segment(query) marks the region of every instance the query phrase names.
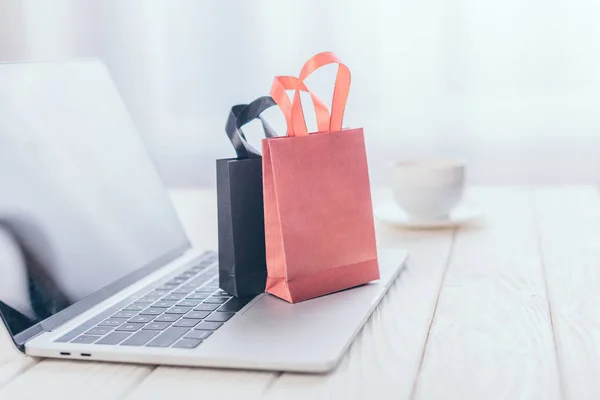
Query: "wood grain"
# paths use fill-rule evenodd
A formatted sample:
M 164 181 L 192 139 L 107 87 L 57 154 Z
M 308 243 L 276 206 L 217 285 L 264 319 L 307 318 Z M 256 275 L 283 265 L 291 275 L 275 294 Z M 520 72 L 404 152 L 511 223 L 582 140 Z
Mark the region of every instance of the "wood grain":
M 485 229 L 459 229 L 424 356 L 422 368 L 415 387 L 415 399 L 556 399 L 560 397 L 559 377 L 550 314 L 536 232 L 531 194 L 529 190 L 489 189 L 478 193 L 474 201 L 484 207 L 489 219 Z
M 24 355 L 18 351 L 14 345 L 10 336 L 4 324 L 0 323 L 0 391 L 3 386 L 10 382 L 16 377 L 22 374 L 38 362 L 38 360 Z
M 187 398 L 194 399 L 204 398 L 211 399 L 237 399 L 250 400 L 259 398 L 279 375 L 278 373 L 206 369 L 194 368 L 159 367 L 140 384 L 126 399 L 130 400 L 167 399 L 183 399 Z
M 535 207 L 539 230 L 540 244 L 543 251 L 543 256 L 557 345 L 561 382 L 565 399 L 599 399 L 600 393 L 600 196 L 594 187 L 563 187 L 538 190 L 535 196 Z
M 3 387 L 14 380 L 17 377 L 26 373 L 27 370 L 34 366 L 38 362 L 35 359 L 23 356 L 17 356 L 15 357 L 8 358 L 1 362 L 0 363 L 0 395 L 1 395 Z
M 45 360 L 31 367 L 0 390 L 0 399 L 24 399 L 58 398 L 67 400 L 74 399 L 115 399 L 122 398 L 131 391 L 152 371 L 152 367 L 92 362 L 80 362 L 61 360 Z

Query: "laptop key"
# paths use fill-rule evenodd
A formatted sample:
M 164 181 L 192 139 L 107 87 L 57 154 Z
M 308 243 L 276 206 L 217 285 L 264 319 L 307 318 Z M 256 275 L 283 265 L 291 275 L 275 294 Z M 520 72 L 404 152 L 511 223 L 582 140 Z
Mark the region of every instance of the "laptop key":
M 201 288 L 197 290 L 196 289 L 195 293 L 200 294 L 212 295 L 215 291 L 216 290 L 210 289 Z
M 150 304 L 151 303 L 155 302 L 161 299 L 164 295 L 165 294 L 157 294 L 151 293 L 145 296 L 141 299 L 142 301 L 149 300 Z
M 184 338 L 188 339 L 192 339 L 203 340 L 208 338 L 214 332 L 210 331 L 193 330 L 188 333 Z
M 181 300 L 185 297 L 187 297 L 183 294 L 171 294 L 162 298 L 162 300 L 173 301 L 177 301 Z
M 99 339 L 99 337 L 97 336 L 92 336 L 82 335 L 71 341 L 71 343 L 84 344 L 89 344 L 93 343 Z
M 186 300 L 197 300 L 198 302 L 202 300 L 204 300 L 211 296 L 208 294 L 203 294 L 191 293 L 190 295 L 189 293 L 185 299 Z
M 124 320 L 120 319 L 114 319 L 110 318 L 98 324 L 98 326 L 108 326 L 115 327 L 119 326 L 125 322 Z
M 207 317 L 210 313 L 210 311 L 191 311 L 183 316 L 184 319 L 203 319 Z
M 123 310 L 126 311 L 140 311 L 144 310 L 147 306 L 147 304 L 145 303 L 132 303 L 124 308 Z
M 180 319 L 180 320 L 174 323 L 173 326 L 174 327 L 189 327 L 191 328 L 197 325 L 201 320 L 199 319 Z
M 252 297 L 248 298 L 233 298 L 228 301 L 218 308 L 219 313 L 220 312 L 238 312 L 252 300 Z
M 199 285 L 194 283 L 190 281 L 190 282 L 187 283 L 181 286 L 180 289 L 189 289 L 190 292 L 198 289 Z
M 172 294 L 182 294 L 186 295 L 193 291 L 195 289 L 188 289 L 183 287 L 181 288 L 180 288 L 173 290 Z
M 172 322 L 176 321 L 181 318 L 181 315 L 179 314 L 164 314 L 155 318 L 154 322 Z
M 128 339 L 121 343 L 122 346 L 142 346 L 149 342 L 152 339 L 157 336 L 161 332 L 148 330 L 144 330 L 136 333 Z
M 172 324 L 169 322 L 152 322 L 143 327 L 142 329 L 145 330 L 161 331 L 166 329 Z
M 68 342 L 72 340 L 86 331 L 96 326 L 96 325 L 100 319 L 107 317 L 103 315 L 99 315 L 91 319 L 78 326 L 59 338 L 54 341 L 64 343 Z
M 216 330 L 222 326 L 223 324 L 219 322 L 211 322 L 203 321 L 193 329 L 198 330 L 203 330 L 212 331 Z
M 157 300 L 154 298 L 149 298 L 145 297 L 136 300 L 136 303 L 146 303 L 146 304 L 155 302 Z
M 200 304 L 194 308 L 194 311 L 212 311 L 216 310 L 219 306 L 218 304 L 210 304 L 202 303 L 204 304 Z
M 175 305 L 176 303 L 176 301 L 168 301 L 162 300 L 152 304 L 152 307 L 159 308 L 169 308 Z
M 202 340 L 188 339 L 183 339 L 179 341 L 173 346 L 174 348 L 191 349 L 198 347 L 202 342 Z
M 189 300 L 183 300 L 176 304 L 177 307 L 193 307 L 197 306 L 200 302 L 201 301 Z
M 121 311 L 111 316 L 111 318 L 123 318 L 127 319 L 135 316 L 138 313 L 135 311 Z
M 147 344 L 146 346 L 151 347 L 167 347 L 171 346 L 174 342 L 187 333 L 191 329 L 180 327 L 172 327 L 163 332 Z
M 197 296 L 202 296 L 202 299 L 204 299 L 208 298 L 212 296 L 212 293 L 205 292 L 201 292 L 197 291 L 195 292 L 190 294 L 186 297 Z
M 165 311 L 166 314 L 185 314 L 191 310 L 191 307 L 179 307 L 175 306 Z
M 145 325 L 141 323 L 125 323 L 116 329 L 116 331 L 124 331 L 133 332 L 137 331 L 143 327 Z
M 140 315 L 158 315 L 162 314 L 165 310 L 161 308 L 148 308 L 140 312 Z
M 95 327 L 84 333 L 87 335 L 95 335 L 102 336 L 111 332 L 112 330 L 112 328 L 108 327 Z
M 96 343 L 98 345 L 116 345 L 120 343 L 131 335 L 131 333 L 123 332 L 115 332 L 106 336 Z
M 139 315 L 135 316 L 127 321 L 130 323 L 147 323 L 153 320 L 155 316 L 151 315 Z
M 229 312 L 215 312 L 208 317 L 207 316 L 206 321 L 213 322 L 225 322 L 235 315 L 235 313 Z
M 213 304 L 222 304 L 224 303 L 229 299 L 225 298 L 215 297 L 211 297 L 205 300 L 204 299 L 204 303 Z

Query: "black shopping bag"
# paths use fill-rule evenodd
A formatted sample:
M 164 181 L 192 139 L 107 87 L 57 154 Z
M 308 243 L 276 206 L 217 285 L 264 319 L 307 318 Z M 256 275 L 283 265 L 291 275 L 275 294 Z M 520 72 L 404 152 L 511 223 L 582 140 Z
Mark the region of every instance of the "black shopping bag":
M 248 105 L 237 105 L 232 108 L 226 124 L 226 132 L 237 154 L 237 158 L 216 160 L 217 180 L 219 259 L 219 276 L 220 288 L 232 295 L 238 297 L 255 295 L 264 291 L 266 280 L 266 267 L 263 200 L 262 169 L 262 158 L 259 152 L 248 143 L 240 128 L 257 117 L 262 123 L 266 137 L 276 137 L 275 131 L 259 116 L 262 112 L 275 104 L 271 97 L 265 96 L 257 99 Z

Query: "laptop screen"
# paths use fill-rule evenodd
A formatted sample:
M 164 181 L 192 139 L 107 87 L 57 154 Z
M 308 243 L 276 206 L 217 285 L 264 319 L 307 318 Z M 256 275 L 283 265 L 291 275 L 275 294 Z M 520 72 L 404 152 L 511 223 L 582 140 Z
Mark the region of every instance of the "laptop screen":
M 140 270 L 149 272 L 147 266 L 177 250 L 188 247 L 188 241 L 161 181 L 105 67 L 92 59 L 64 63 L 0 64 L 0 312 L 11 333 L 15 335 L 56 314 L 83 299 Z

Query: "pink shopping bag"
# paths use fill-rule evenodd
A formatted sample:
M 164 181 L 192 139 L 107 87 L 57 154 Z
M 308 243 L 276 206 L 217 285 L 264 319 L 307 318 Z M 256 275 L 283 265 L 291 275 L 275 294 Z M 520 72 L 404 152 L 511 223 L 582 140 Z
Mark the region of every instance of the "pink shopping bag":
M 320 53 L 308 60 L 302 69 L 299 77 L 276 77 L 270 94 L 284 112 L 288 128 L 287 136 L 263 139 L 263 179 L 267 273 L 266 291 L 292 303 L 332 293 L 376 280 L 379 276 L 370 187 L 363 129 L 342 129 L 343 115 L 350 85 L 350 70 L 332 53 Z M 326 107 L 304 84 L 304 80 L 318 68 L 331 63 L 339 63 L 330 115 Z M 300 90 L 311 94 L 315 108 L 319 132 L 308 134 L 300 98 Z M 285 89 L 295 89 L 293 103 L 287 96 Z

